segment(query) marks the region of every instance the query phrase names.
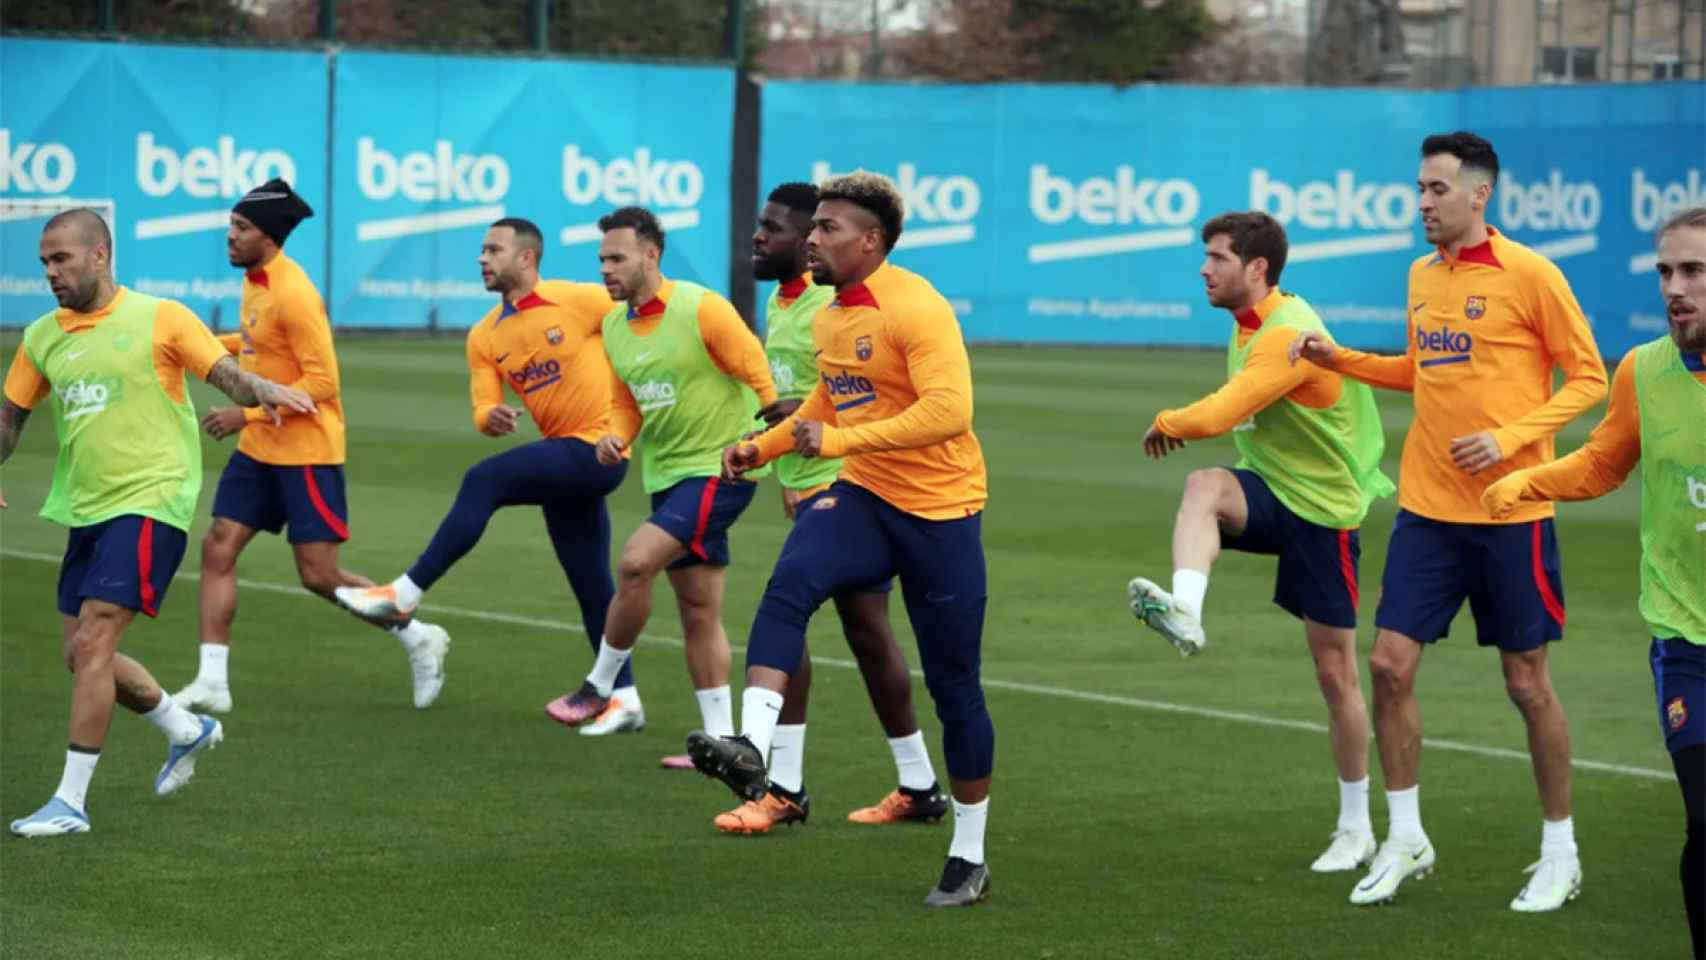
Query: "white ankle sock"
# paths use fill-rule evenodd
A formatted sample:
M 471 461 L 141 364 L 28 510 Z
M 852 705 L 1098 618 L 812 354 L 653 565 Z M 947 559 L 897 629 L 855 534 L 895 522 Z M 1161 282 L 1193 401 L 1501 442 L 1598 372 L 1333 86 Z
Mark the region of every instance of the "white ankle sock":
M 614 648 L 605 640 L 601 639 L 599 650 L 593 668 L 586 678 L 596 689 L 600 696 L 610 696 L 618 674 L 631 657 L 632 649 L 622 650 Z
M 760 755 L 768 759 L 784 698 L 782 693 L 748 685 L 743 691 L 741 732 L 758 750 Z
M 1372 832 L 1369 804 L 1370 780 L 1366 777 L 1356 782 L 1339 781 L 1340 809 L 1337 824 L 1339 830 L 1359 829 Z
M 1210 575 L 1205 572 L 1184 568 L 1174 570 L 1171 593 L 1173 597 L 1201 617 Z
M 100 757 L 100 752 L 91 753 L 68 749 L 62 779 L 54 795 L 67 803 L 80 812 L 86 812 L 86 796 L 93 773 Z
M 174 702 L 171 696 L 162 690 L 160 700 L 156 707 L 145 713 L 144 717 L 158 727 L 174 745 L 183 745 L 191 742 L 201 735 L 202 728 L 201 722 L 197 717 Z
M 1542 856 L 1562 856 L 1575 857 L 1579 855 L 1573 832 L 1573 818 L 1567 817 L 1559 821 L 1543 820 L 1543 832 L 1541 848 Z
M 636 686 L 631 685 L 614 689 L 610 695 L 612 700 L 618 700 L 632 709 L 642 709 L 642 703 Z
M 200 665 L 197 679 L 217 688 L 228 688 L 228 670 L 229 646 L 224 644 L 202 643 L 200 647 Z
M 423 590 L 405 573 L 393 581 L 391 585 L 395 592 L 398 605 L 406 610 L 418 606 L 423 596 Z
M 1400 841 L 1408 843 L 1425 840 L 1426 835 L 1422 827 L 1419 811 L 1419 784 L 1405 790 L 1386 791 L 1389 810 L 1389 831 L 1387 837 L 1387 842 Z
M 984 839 L 989 801 L 987 797 L 984 801 L 974 804 L 964 804 L 957 800 L 953 800 L 954 818 L 954 832 L 949 853 L 949 857 L 958 857 L 974 864 L 985 863 Z
M 806 729 L 806 724 L 778 724 L 775 729 L 770 753 L 769 776 L 774 785 L 795 794 L 803 788 L 803 753 Z
M 696 696 L 702 717 L 702 729 L 711 736 L 724 737 L 733 736 L 732 698 L 729 686 L 725 685 L 696 691 Z
M 937 783 L 923 734 L 921 730 L 907 736 L 887 739 L 895 762 L 899 785 L 912 790 L 926 790 Z

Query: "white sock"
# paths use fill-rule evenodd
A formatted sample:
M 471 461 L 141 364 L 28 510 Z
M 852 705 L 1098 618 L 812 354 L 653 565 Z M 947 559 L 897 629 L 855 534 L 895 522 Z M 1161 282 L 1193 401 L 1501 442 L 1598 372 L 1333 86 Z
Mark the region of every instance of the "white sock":
M 144 717 L 159 728 L 173 744 L 180 745 L 190 743 L 200 736 L 202 731 L 201 722 L 196 716 L 175 703 L 170 695 L 162 690 L 160 700 L 156 707 L 145 713 Z
M 1400 841 L 1410 843 L 1425 840 L 1426 836 L 1422 828 L 1419 810 L 1419 784 L 1406 790 L 1386 791 L 1389 810 L 1389 828 L 1387 842 Z
M 424 637 L 418 620 L 410 619 L 406 624 L 385 627 L 387 630 L 397 637 L 406 651 L 412 652 Z
M 609 645 L 607 640 L 601 639 L 599 650 L 592 670 L 586 678 L 596 689 L 600 696 L 609 697 L 612 693 L 613 687 L 618 675 L 631 656 L 633 649 L 624 650 L 616 649 Z
M 633 709 L 642 709 L 642 704 L 635 684 L 620 688 L 614 689 L 611 694 L 611 699 L 620 701 L 627 706 Z
M 985 863 L 984 839 L 989 801 L 987 797 L 984 801 L 974 804 L 964 804 L 957 800 L 953 800 L 954 818 L 954 832 L 948 857 L 958 857 L 974 864 Z
M 424 594 L 423 590 L 405 573 L 393 581 L 391 585 L 395 593 L 398 605 L 405 609 L 411 609 L 419 605 Z
M 782 693 L 749 685 L 743 690 L 742 719 L 741 733 L 756 747 L 762 756 L 768 759 L 784 698 Z
M 927 790 L 937 783 L 923 734 L 921 730 L 907 736 L 887 739 L 896 767 L 899 785 L 912 790 Z
M 1541 849 L 1542 857 L 1553 856 L 1577 857 L 1578 851 L 1573 832 L 1573 818 L 1567 817 L 1559 821 L 1548 821 L 1543 819 L 1543 832 Z
M 99 752 L 91 753 L 68 749 L 62 779 L 54 795 L 61 799 L 80 812 L 86 812 L 86 796 L 93 773 L 100 757 Z
M 1171 593 L 1173 597 L 1201 618 L 1209 579 L 1208 573 L 1185 568 L 1174 570 Z
M 200 647 L 200 662 L 198 680 L 217 688 L 228 688 L 228 670 L 229 646 L 224 644 L 202 643 Z
M 735 735 L 732 713 L 732 699 L 729 686 L 725 685 L 696 691 L 696 697 L 702 716 L 702 729 L 708 734 L 718 737 L 727 737 Z
M 778 724 L 775 729 L 770 754 L 769 777 L 775 785 L 791 793 L 798 793 L 803 788 L 803 756 L 806 728 L 806 724 Z
M 1358 830 L 1372 832 L 1369 804 L 1370 783 L 1366 775 L 1363 779 L 1353 782 L 1339 780 L 1340 808 L 1337 825 L 1338 830 Z

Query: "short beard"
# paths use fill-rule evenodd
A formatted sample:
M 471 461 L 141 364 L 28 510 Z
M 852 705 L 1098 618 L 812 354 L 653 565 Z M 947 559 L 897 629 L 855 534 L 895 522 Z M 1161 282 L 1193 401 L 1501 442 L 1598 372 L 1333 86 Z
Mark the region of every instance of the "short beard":
M 1693 322 L 1685 326 L 1683 332 L 1671 331 L 1671 338 L 1681 352 L 1686 353 L 1706 353 L 1706 319 L 1697 314 Z
M 766 281 L 778 281 L 794 279 L 804 271 L 797 257 L 764 256 L 757 259 L 753 265 L 754 279 Z

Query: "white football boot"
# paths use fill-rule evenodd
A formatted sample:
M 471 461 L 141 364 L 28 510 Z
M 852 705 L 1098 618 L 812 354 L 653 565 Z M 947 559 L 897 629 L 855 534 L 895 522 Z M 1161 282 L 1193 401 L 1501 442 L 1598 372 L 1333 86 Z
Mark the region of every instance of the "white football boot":
M 1364 827 L 1360 829 L 1339 829 L 1332 834 L 1329 847 L 1310 866 L 1311 871 L 1324 873 L 1350 871 L 1371 862 L 1377 852 L 1377 844 L 1371 829 Z
M 1349 896 L 1349 902 L 1354 905 L 1368 905 L 1392 902 L 1402 881 L 1413 878 L 1422 879 L 1433 870 L 1436 858 L 1431 842 L 1423 838 L 1418 846 L 1391 841 L 1381 845 L 1370 866 L 1368 874 L 1358 883 Z
M 1518 912 L 1547 912 L 1557 910 L 1579 895 L 1582 881 L 1582 872 L 1578 856 L 1545 856 L 1525 869 L 1530 878 L 1520 893 L 1510 904 L 1511 909 Z
M 1200 619 L 1200 612 L 1191 609 L 1151 581 L 1138 576 L 1128 584 L 1129 605 L 1133 615 L 1161 634 L 1178 649 L 1184 658 L 1201 651 L 1206 645 L 1206 638 Z

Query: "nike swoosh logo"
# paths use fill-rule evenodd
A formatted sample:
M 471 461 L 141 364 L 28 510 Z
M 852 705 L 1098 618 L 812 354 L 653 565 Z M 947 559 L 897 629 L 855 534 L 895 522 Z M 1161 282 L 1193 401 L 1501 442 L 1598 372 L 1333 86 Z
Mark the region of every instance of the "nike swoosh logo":
M 652 351 L 648 351 L 635 356 L 635 362 L 637 363 L 646 361 L 652 354 Z
M 1391 871 L 1393 865 L 1390 865 L 1378 874 L 1358 885 L 1358 890 L 1370 890 L 1377 886 L 1387 873 Z
M 1419 312 L 1427 303 L 1424 301 L 1413 306 L 1411 309 L 1412 312 Z
M 495 362 L 501 364 L 510 354 L 510 352 L 506 352 L 495 357 Z
M 86 347 L 85 349 L 68 353 L 66 359 L 69 361 L 74 361 L 88 351 Z

